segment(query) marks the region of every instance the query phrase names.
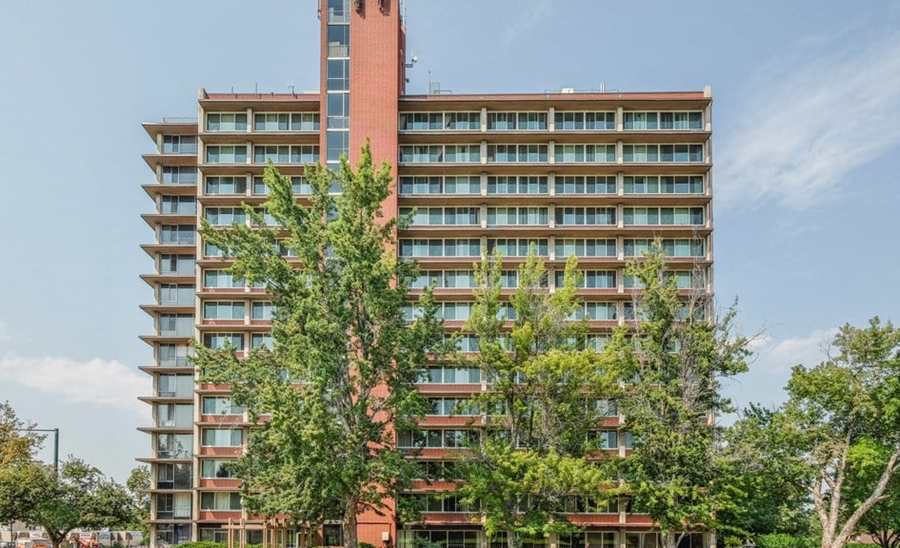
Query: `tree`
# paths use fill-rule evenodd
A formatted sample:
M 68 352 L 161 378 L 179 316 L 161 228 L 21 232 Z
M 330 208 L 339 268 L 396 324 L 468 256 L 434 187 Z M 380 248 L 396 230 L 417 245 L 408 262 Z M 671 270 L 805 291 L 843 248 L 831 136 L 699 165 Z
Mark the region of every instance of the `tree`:
M 888 500 L 900 457 L 900 332 L 889 323 L 883 324 L 876 316 L 865 329 L 844 325 L 838 332 L 826 360 L 814 367 L 794 366 L 787 388 L 788 401 L 772 415 L 778 435 L 773 441 L 779 445 L 779 451 L 804 471 L 798 483 L 809 492 L 820 527 L 822 548 L 842 548 L 876 505 Z
M 711 297 L 699 288 L 684 296 L 676 284 L 676 279 L 667 273 L 662 249 L 657 242 L 648 256 L 627 265 L 625 275 L 634 276 L 643 290 L 635 293 L 633 335 L 631 341 L 613 341 L 609 348 L 622 356 L 623 380 L 629 384 L 620 401 L 626 419 L 625 428 L 633 435 L 634 451 L 623 463 L 625 486 L 634 498 L 634 510 L 649 514 L 661 528 L 663 545 L 667 548 L 674 548 L 690 529 L 714 527 L 719 504 L 724 501 L 717 488 L 722 468 L 715 453 L 715 414 L 728 408 L 728 402 L 720 394 L 720 379 L 745 371 L 748 339 L 735 335 L 732 324 L 735 314 L 732 307 L 722 318 L 713 319 Z M 615 348 L 625 342 L 625 348 Z
M 264 283 L 277 309 L 272 320 L 274 350 L 253 350 L 246 358 L 238 359 L 233 348 L 224 351 L 198 347 L 194 363 L 204 371 L 206 381 L 230 383 L 234 401 L 247 407 L 254 421 L 264 416 L 260 427 L 251 429 L 248 448 L 232 470 L 243 480 L 247 510 L 269 516 L 288 513 L 298 526 L 318 527 L 325 519 L 343 519 L 345 547 L 357 547 L 357 515 L 364 510 L 380 511 L 414 474 L 414 467 L 394 445 L 394 429 L 414 429 L 427 404 L 415 387 L 428 351 L 443 343 L 443 330 L 428 292 L 422 298 L 425 314 L 410 325 L 404 315 L 409 287 L 416 271 L 413 263 L 398 261 L 389 250 L 396 246 L 395 231 L 406 220 L 386 220 L 380 207 L 391 191 L 390 166 L 386 163 L 375 169 L 367 144 L 354 172 L 344 158 L 339 173 L 318 165 L 305 172 L 312 189 L 308 205 L 299 204 L 292 194 L 291 181 L 270 165 L 263 178 L 271 193 L 264 206 L 278 226 L 268 227 L 260 214 L 246 208 L 257 227 L 236 226 L 220 231 L 204 225 L 203 237 L 235 260 L 231 271 L 253 283 Z M 341 194 L 329 194 L 333 181 L 339 185 Z
M 132 516 L 131 498 L 125 489 L 93 467 L 81 460 L 70 457 L 61 467 L 59 473 L 52 467 L 32 462 L 15 464 L 0 470 L 0 521 L 20 520 L 40 525 L 44 528 L 54 548 L 58 548 L 60 544 L 72 530 L 78 528 L 87 529 L 119 526 L 128 523 Z
M 719 475 L 727 480 L 717 482 L 720 497 L 729 503 L 720 505 L 716 517 L 722 529 L 738 541 L 770 534 L 808 535 L 811 517 L 809 492 L 802 485 L 804 470 L 791 456 L 783 451 L 783 444 L 779 443 L 779 432 L 773 411 L 752 403 L 749 408 L 742 411 L 740 419 L 724 430 L 719 449 L 719 462 L 723 470 Z
M 573 256 L 567 263 L 564 285 L 551 294 L 546 288 L 547 271 L 532 249 L 517 275 L 518 287 L 506 306 L 502 298 L 503 258 L 498 254 L 476 266 L 476 300 L 464 330 L 478 337 L 479 353 L 462 364 L 477 366 L 489 383 L 489 390 L 470 397 L 469 406 L 486 419 L 472 422 L 471 426 L 479 433 L 458 462 L 458 494 L 482 515 L 488 536 L 504 531 L 509 548 L 520 546 L 523 538 L 576 530 L 564 515 L 574 510 L 573 496 L 583 496 L 597 504 L 616 494 L 602 488 L 610 476 L 587 460 L 598 448 L 590 436 L 603 416 L 597 402 L 616 393 L 618 375 L 609 357 L 584 348 L 585 323 L 569 320 L 582 305 L 576 298 L 577 262 Z
M 145 538 L 149 538 L 149 528 L 147 522 L 150 518 L 150 495 L 148 491 L 151 487 L 151 474 L 148 466 L 138 466 L 131 470 L 130 474 L 126 482 L 126 487 L 132 499 L 133 515 L 131 522 L 129 524 L 129 529 L 135 529 L 140 530 Z
M 849 456 L 849 466 L 844 497 L 844 520 L 863 503 L 878 482 L 891 453 L 890 446 L 865 438 L 851 448 Z M 897 548 L 900 544 L 900 479 L 895 474 L 888 483 L 880 500 L 873 505 L 860 519 L 857 526 L 857 532 L 871 535 L 882 548 Z
M 18 462 L 27 462 L 33 459 L 36 451 L 45 437 L 26 430 L 36 427 L 33 423 L 28 423 L 19 419 L 14 410 L 7 400 L 0 404 L 0 469 Z

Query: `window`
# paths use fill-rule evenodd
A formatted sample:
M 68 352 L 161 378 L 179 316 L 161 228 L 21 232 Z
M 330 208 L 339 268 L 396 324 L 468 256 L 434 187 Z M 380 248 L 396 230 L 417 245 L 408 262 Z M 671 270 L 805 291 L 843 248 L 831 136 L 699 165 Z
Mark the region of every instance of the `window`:
M 228 461 L 207 459 L 201 459 L 201 478 L 206 479 L 227 479 L 233 477 L 231 473 L 227 468 Z
M 247 214 L 241 207 L 207 207 L 204 211 L 204 217 L 212 226 L 230 226 L 234 224 L 246 224 Z
M 454 112 L 445 114 L 445 128 L 449 130 L 480 130 L 481 126 L 481 112 Z
M 616 211 L 615 207 L 557 207 L 555 210 L 555 221 L 558 226 L 581 226 L 592 225 L 596 226 L 605 225 L 616 225 Z
M 625 194 L 704 194 L 704 178 L 701 174 L 696 176 L 626 176 L 623 181 Z
M 205 447 L 237 447 L 241 446 L 243 438 L 243 430 L 239 429 L 221 429 L 207 428 L 201 430 L 201 444 Z
M 432 546 L 438 546 L 442 548 L 478 548 L 482 547 L 481 536 L 481 531 L 471 530 L 410 530 L 398 530 L 398 548 L 418 548 L 423 545 Z
M 187 166 L 164 166 L 162 169 L 162 175 L 161 184 L 192 185 L 196 184 L 197 180 L 197 170 L 195 167 Z
M 443 145 L 407 145 L 399 147 L 400 163 L 436 163 L 443 162 Z
M 444 117 L 443 113 L 438 113 L 419 112 L 415 113 L 400 113 L 400 130 L 419 131 L 441 130 L 444 129 Z
M 206 163 L 246 163 L 247 159 L 247 146 L 211 146 L 206 146 Z
M 275 307 L 272 302 L 261 302 L 257 301 L 252 303 L 251 312 L 251 319 L 258 320 L 272 320 L 274 315 Z
M 617 532 L 600 532 L 590 531 L 559 535 L 558 548 L 619 548 Z M 592 497 L 577 496 L 573 498 L 574 507 L 570 507 L 571 513 L 612 514 L 618 513 L 618 500 L 614 497 L 607 500 L 596 500 Z
M 256 349 L 261 349 L 274 350 L 274 336 L 270 333 L 253 333 L 251 336 L 251 348 Z
M 555 114 L 555 131 L 584 130 L 612 130 L 616 129 L 615 112 L 564 112 L 557 111 Z
M 628 112 L 624 113 L 624 129 L 629 130 L 703 130 L 702 116 L 702 112 L 698 111 L 687 111 L 685 112 Z
M 187 398 L 193 397 L 194 387 L 194 379 L 193 375 L 186 375 L 167 374 L 158 376 L 157 387 L 157 396 L 162 397 Z
M 171 274 L 189 276 L 193 276 L 195 271 L 195 261 L 193 255 L 183 255 L 161 254 L 159 258 L 158 269 L 159 274 Z
M 614 417 L 618 416 L 617 402 L 615 400 L 603 399 L 598 399 L 593 402 L 598 415 L 602 417 Z
M 543 239 L 531 240 L 523 238 L 511 238 L 509 239 L 500 238 L 496 239 L 487 239 L 487 250 L 489 255 L 493 253 L 495 249 L 499 250 L 504 257 L 524 257 L 528 255 L 529 250 L 533 245 L 538 256 L 548 256 L 548 239 Z
M 158 300 L 159 304 L 183 306 L 193 306 L 194 302 L 195 287 L 193 285 L 179 284 L 160 284 L 158 291 Z
M 445 162 L 450 163 L 479 163 L 481 159 L 480 149 L 480 145 L 445 145 Z
M 174 459 L 187 459 L 191 458 L 193 445 L 193 436 L 190 434 L 157 434 L 157 458 Z
M 479 384 L 481 381 L 481 372 L 479 368 L 462 368 L 446 366 L 430 366 L 424 370 L 418 382 L 422 384 Z
M 588 270 L 580 272 L 580 283 L 579 288 L 590 289 L 614 289 L 617 287 L 616 282 L 616 271 L 612 270 Z M 563 287 L 565 279 L 565 272 L 557 269 L 556 273 L 556 287 Z
M 487 182 L 487 195 L 506 194 L 548 194 L 548 178 L 545 176 L 489 176 Z
M 480 177 L 474 176 L 449 176 L 445 177 L 437 176 L 419 176 L 415 177 L 400 177 L 400 194 L 416 194 L 480 194 L 481 190 L 481 186 Z
M 463 321 L 468 320 L 471 312 L 472 303 L 458 302 L 444 302 L 438 304 L 438 308 L 437 312 L 439 317 L 447 321 Z M 403 306 L 403 311 L 405 319 L 410 322 L 421 317 L 422 313 L 420 308 L 417 303 L 408 303 Z
M 487 226 L 525 225 L 540 226 L 544 226 L 548 225 L 548 208 L 544 207 L 489 207 L 487 210 Z
M 189 358 L 192 354 L 192 349 L 186 345 L 166 344 L 159 344 L 157 351 L 158 366 L 163 367 L 188 367 L 193 365 L 189 362 Z M 189 388 L 192 392 L 193 386 L 193 378 L 188 379 Z
M 215 195 L 241 195 L 246 193 L 247 185 L 247 179 L 243 176 L 219 176 L 215 177 L 205 177 L 205 190 L 206 194 Z
M 400 216 L 406 216 L 411 215 L 411 226 L 448 225 L 477 225 L 480 223 L 479 218 L 480 208 L 476 207 L 421 207 L 419 208 L 400 208 Z
M 242 335 L 238 333 L 207 333 L 203 335 L 203 345 L 210 349 L 219 350 L 225 349 L 227 345 L 234 347 L 234 349 L 240 351 L 244 350 L 244 339 Z
M 689 162 L 703 162 L 703 144 L 693 144 L 657 145 L 623 145 L 623 161 L 626 163 L 656 163 Z
M 616 156 L 615 145 L 608 145 L 575 144 L 571 145 L 555 145 L 555 161 L 558 163 L 616 163 Z
M 474 272 L 469 270 L 462 270 L 438 271 L 421 271 L 416 280 L 412 283 L 411 288 L 416 289 L 422 289 L 432 284 L 436 289 L 453 289 L 460 288 L 467 289 L 476 287 Z M 501 275 L 501 281 L 504 288 L 517 288 L 517 271 L 504 271 Z
M 660 207 L 642 207 L 638 208 L 626 207 L 623 211 L 623 221 L 625 226 L 634 225 L 700 226 L 704 224 L 704 208 L 700 207 L 682 208 Z
M 291 178 L 292 192 L 296 195 L 307 195 L 312 194 L 312 187 L 303 176 L 292 176 Z M 262 177 L 254 177 L 253 179 L 252 194 L 268 195 L 270 191 L 266 185 Z
M 555 239 L 555 256 L 559 259 L 563 259 L 573 255 L 577 257 L 616 257 L 616 239 Z
M 477 414 L 476 409 L 467 398 L 453 398 L 446 397 L 442 398 L 429 398 L 429 411 L 425 414 L 435 416 L 473 416 Z
M 398 432 L 398 447 L 405 448 L 422 448 L 426 447 L 433 448 L 459 448 L 464 447 L 469 443 L 473 443 L 477 441 L 479 433 L 475 430 L 458 430 L 424 429 L 415 432 L 405 431 Z
M 196 213 L 196 198 L 188 196 L 162 196 L 159 213 L 166 214 L 192 215 Z
M 617 319 L 617 310 L 616 303 L 612 302 L 583 302 L 569 317 L 570 320 L 580 320 L 605 321 Z
M 244 407 L 234 404 L 230 398 L 224 397 L 202 397 L 202 414 L 207 415 L 242 415 L 245 411 Z
M 177 135 L 163 135 L 163 153 L 182 154 L 196 154 L 197 150 L 197 136 Z
M 247 113 L 207 113 L 207 131 L 247 131 Z
M 245 281 L 241 278 L 236 277 L 230 272 L 223 270 L 205 270 L 204 273 L 203 284 L 204 288 L 243 288 L 245 285 Z
M 256 113 L 254 116 L 254 131 L 285 131 L 289 130 L 290 122 L 290 113 Z
M 157 417 L 157 426 L 161 428 L 191 428 L 193 424 L 193 405 L 189 404 L 167 404 L 163 403 L 156 405 Z
M 200 499 L 200 510 L 242 510 L 240 493 L 234 492 L 202 492 Z
M 291 130 L 303 132 L 310 131 L 319 131 L 320 127 L 320 117 L 319 113 L 291 113 Z
M 555 192 L 557 195 L 574 194 L 614 194 L 617 192 L 616 187 L 616 176 L 557 176 L 555 179 Z
M 603 430 L 592 432 L 593 438 L 596 442 L 596 447 L 601 450 L 617 449 L 619 445 L 618 442 L 618 432 L 615 430 Z
M 159 328 L 159 336 L 166 337 L 189 337 L 193 335 L 194 325 L 194 316 L 186 314 L 160 314 L 158 322 Z
M 254 147 L 254 155 L 253 159 L 254 163 L 266 163 L 270 161 L 274 163 L 315 163 L 319 158 L 319 147 L 312 145 L 258 145 Z
M 157 470 L 156 489 L 192 489 L 192 472 L 190 464 L 157 463 Z
M 203 303 L 203 318 L 215 320 L 243 320 L 245 315 L 245 303 L 242 301 L 208 301 Z
M 493 131 L 502 131 L 517 130 L 524 131 L 547 130 L 547 112 L 489 112 L 487 120 L 487 129 Z
M 705 254 L 704 247 L 704 241 L 697 239 L 663 239 L 661 243 L 665 256 L 673 258 L 690 257 L 703 257 Z M 652 246 L 653 240 L 647 239 L 623 239 L 623 246 L 625 257 L 641 257 L 652 251 Z
M 193 245 L 195 242 L 195 227 L 191 225 L 162 225 L 159 230 L 159 244 L 184 245 Z
M 526 144 L 520 144 L 518 145 L 488 145 L 487 150 L 487 161 L 490 163 L 527 163 L 548 162 L 548 145 Z
M 400 239 L 400 257 L 481 257 L 481 239 Z

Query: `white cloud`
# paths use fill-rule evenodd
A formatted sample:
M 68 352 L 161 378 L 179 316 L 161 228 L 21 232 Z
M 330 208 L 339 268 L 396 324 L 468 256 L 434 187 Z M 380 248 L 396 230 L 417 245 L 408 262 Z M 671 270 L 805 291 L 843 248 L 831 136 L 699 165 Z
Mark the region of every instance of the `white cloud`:
M 23 388 L 62 397 L 65 401 L 73 403 L 89 403 L 113 407 L 138 413 L 142 415 L 146 414 L 146 406 L 135 398 L 150 394 L 149 377 L 116 361 L 109 361 L 98 359 L 82 362 L 63 357 L 46 357 L 40 358 L 22 357 L 9 353 L 0 357 L 0 384 L 11 390 L 9 384 L 16 384 Z
M 717 196 L 725 207 L 747 206 L 770 200 L 780 202 L 794 209 L 803 209 L 859 188 L 866 181 L 853 179 L 852 171 L 900 145 L 900 32 L 856 46 L 848 42 L 826 44 L 838 53 L 820 56 L 821 48 L 815 51 L 816 59 L 796 66 L 781 65 L 766 78 L 766 84 L 746 91 L 750 99 L 736 112 L 735 119 L 740 121 L 733 131 L 723 134 L 717 157 Z
M 799 364 L 812 367 L 825 360 L 828 347 L 837 333 L 837 328 L 815 330 L 806 336 L 778 339 L 769 334 L 758 337 L 751 342 L 751 350 L 756 353 L 756 358 L 750 365 L 749 372 L 741 375 L 735 381 L 727 383 L 725 390 L 726 395 L 734 400 L 738 407 L 743 407 L 752 402 L 759 402 L 766 406 L 777 405 L 785 401 L 787 395 L 784 389 L 790 377 L 792 367 Z
M 503 39 L 503 44 L 507 47 L 521 40 L 537 26 L 539 22 L 545 20 L 547 15 L 549 15 L 552 7 L 552 0 L 537 0 L 530 5 L 520 7 L 518 16 L 513 21 L 510 27 L 504 32 Z

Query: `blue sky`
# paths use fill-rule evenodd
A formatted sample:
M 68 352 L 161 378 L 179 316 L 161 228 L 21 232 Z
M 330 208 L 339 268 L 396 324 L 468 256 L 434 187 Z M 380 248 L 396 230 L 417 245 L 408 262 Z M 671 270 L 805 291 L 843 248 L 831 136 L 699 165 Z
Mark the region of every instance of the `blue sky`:
M 421 59 L 411 73 L 410 93 L 426 92 L 430 78 L 453 92 L 537 92 L 565 88 L 640 91 L 713 89 L 716 291 L 723 306 L 739 296 L 741 330 L 758 336 L 752 371 L 726 387 L 738 404 L 780 402 L 790 365 L 820 361 L 824 345 L 843 322 L 860 325 L 873 315 L 900 321 L 900 293 L 897 289 L 900 174 L 900 3 L 869 1 L 776 0 L 755 2 L 555 0 L 406 0 L 409 51 Z M 198 86 L 217 91 L 298 91 L 318 89 L 318 30 L 314 0 L 158 0 L 150 2 L 43 0 L 10 0 L 0 4 L 0 178 L 0 400 L 8 399 L 23 417 L 61 431 L 61 453 L 81 456 L 123 481 L 139 456 L 149 453 L 150 438 L 134 429 L 151 421 L 150 408 L 134 399 L 150 392 L 149 379 L 136 368 L 150 363 L 151 350 L 136 338 L 151 331 L 151 319 L 137 307 L 151 301 L 151 290 L 137 277 L 153 267 L 138 245 L 151 241 L 151 231 L 138 217 L 153 207 L 139 186 L 153 180 L 140 155 L 154 148 L 139 124 L 166 116 L 194 116 Z

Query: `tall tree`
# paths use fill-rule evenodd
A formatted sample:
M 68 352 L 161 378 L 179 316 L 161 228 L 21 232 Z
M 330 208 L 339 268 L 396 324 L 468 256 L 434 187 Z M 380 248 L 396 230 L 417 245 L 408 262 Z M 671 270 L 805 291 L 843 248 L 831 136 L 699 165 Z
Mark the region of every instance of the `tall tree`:
M 0 469 L 18 462 L 27 462 L 33 459 L 36 451 L 45 437 L 29 430 L 36 425 L 24 421 L 19 418 L 7 400 L 0 404 Z
M 891 446 L 872 439 L 863 439 L 850 450 L 848 476 L 844 493 L 844 519 L 851 515 L 866 499 L 878 482 L 885 465 L 891 454 Z M 900 478 L 895 474 L 888 483 L 881 497 L 860 519 L 857 526 L 857 532 L 871 535 L 882 548 L 897 548 L 900 544 Z
M 779 434 L 780 451 L 804 469 L 800 484 L 809 492 L 821 530 L 821 548 L 842 548 L 861 524 L 862 519 L 891 494 L 890 485 L 896 474 L 900 457 L 900 332 L 889 323 L 884 324 L 876 317 L 863 329 L 844 324 L 836 336 L 826 360 L 814 367 L 794 366 L 787 388 L 788 400 L 774 415 Z
M 133 508 L 129 494 L 123 487 L 105 476 L 96 468 L 80 460 L 71 458 L 61 465 L 59 473 L 52 467 L 32 462 L 15 464 L 0 470 L 0 521 L 20 520 L 43 526 L 54 548 L 58 548 L 61 543 L 74 528 L 93 529 L 126 525 L 133 516 Z
M 733 334 L 733 308 L 720 319 L 714 319 L 711 298 L 702 288 L 683 293 L 677 286 L 676 279 L 667 273 L 663 250 L 657 243 L 652 253 L 627 265 L 626 275 L 633 276 L 643 290 L 635 293 L 633 336 L 626 344 L 628 352 L 618 352 L 623 358 L 624 378 L 629 384 L 620 401 L 626 419 L 625 427 L 634 438 L 634 451 L 623 463 L 625 482 L 634 497 L 634 510 L 649 514 L 661 528 L 665 548 L 674 548 L 687 531 L 713 527 L 719 500 L 716 482 L 722 480 L 715 452 L 715 414 L 729 407 L 719 390 L 721 379 L 745 371 L 748 339 Z
M 149 490 L 151 486 L 151 474 L 148 466 L 138 466 L 131 470 L 130 474 L 126 482 L 126 487 L 132 498 L 133 516 L 131 523 L 128 524 L 129 529 L 136 529 L 141 531 L 146 539 L 149 537 L 149 528 L 147 522 L 150 518 L 150 506 L 151 504 Z
M 567 262 L 564 285 L 551 294 L 547 289 L 547 271 L 532 249 L 517 275 L 518 286 L 506 305 L 502 296 L 503 262 L 498 253 L 476 267 L 476 301 L 464 330 L 478 337 L 480 353 L 463 363 L 476 365 L 488 381 L 490 390 L 471 397 L 470 403 L 482 417 L 471 425 L 479 434 L 457 466 L 461 480 L 457 491 L 467 503 L 477 503 L 488 535 L 504 532 L 509 548 L 520 546 L 523 538 L 574 530 L 564 515 L 574 509 L 573 496 L 583 496 L 595 503 L 615 495 L 600 488 L 609 476 L 587 459 L 597 451 L 596 441 L 591 444 L 591 434 L 603 416 L 598 401 L 616 393 L 618 375 L 609 357 L 584 348 L 585 323 L 571 320 L 582 304 L 576 299 L 577 271 L 574 257 Z
M 237 359 L 234 349 L 219 351 L 200 347 L 194 360 L 209 381 L 230 383 L 235 402 L 247 406 L 253 420 L 265 417 L 260 427 L 251 429 L 248 448 L 232 470 L 243 480 L 247 509 L 270 516 L 287 513 L 300 526 L 316 527 L 327 519 L 343 519 L 345 547 L 357 547 L 357 515 L 364 510 L 380 511 L 414 474 L 414 466 L 394 447 L 395 428 L 413 429 L 428 405 L 414 386 L 428 351 L 443 343 L 443 330 L 428 292 L 423 298 L 425 314 L 409 326 L 403 312 L 416 265 L 395 259 L 396 228 L 407 220 L 386 219 L 381 206 L 393 186 L 388 163 L 375 167 L 367 144 L 354 171 L 344 158 L 338 173 L 321 166 L 307 168 L 306 177 L 312 189 L 308 204 L 301 204 L 292 194 L 291 181 L 270 165 L 263 176 L 270 193 L 264 207 L 278 226 L 266 227 L 263 216 L 247 208 L 257 227 L 236 226 L 220 231 L 204 225 L 203 237 L 235 260 L 231 272 L 254 283 L 264 283 L 277 309 L 272 322 L 274 350 L 253 350 L 245 359 Z M 340 187 L 340 194 L 329 193 L 334 181 Z

